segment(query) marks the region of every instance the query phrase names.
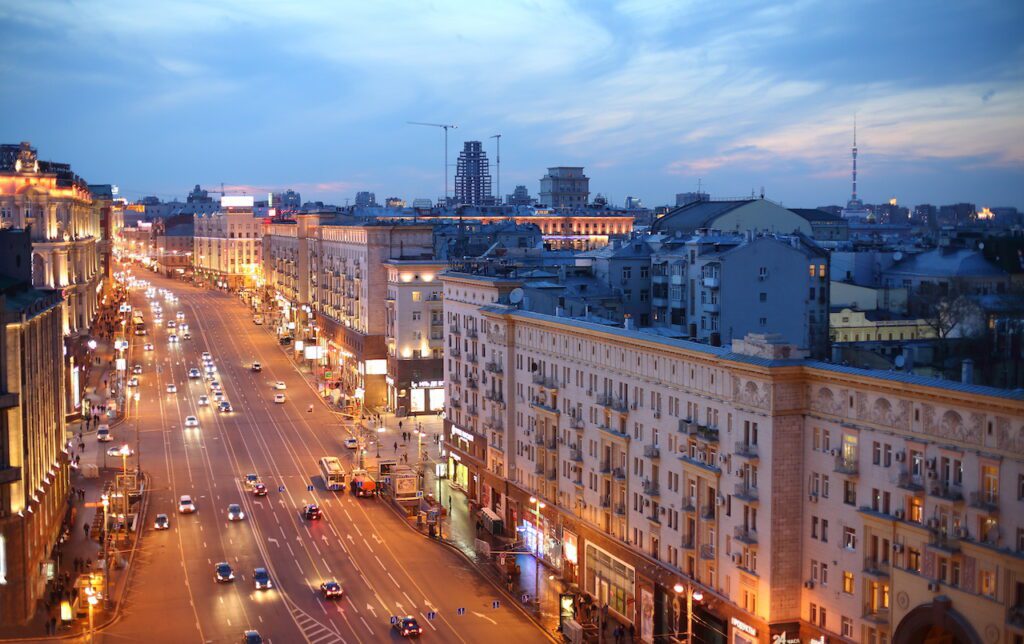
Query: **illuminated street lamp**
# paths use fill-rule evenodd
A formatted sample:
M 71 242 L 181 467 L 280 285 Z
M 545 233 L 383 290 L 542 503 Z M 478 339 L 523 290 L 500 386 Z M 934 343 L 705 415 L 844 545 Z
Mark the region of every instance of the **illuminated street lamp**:
M 694 602 L 700 603 L 703 599 L 703 593 L 698 589 L 694 589 L 689 583 L 685 586 L 681 583 L 676 583 L 673 588 L 674 592 L 678 595 L 686 592 L 686 602 L 687 620 L 686 631 L 687 637 L 686 641 L 688 644 L 693 642 L 692 629 L 693 625 L 692 614 Z
M 85 588 L 85 592 L 88 604 L 89 626 L 89 643 L 92 644 L 94 635 L 94 622 L 93 615 L 94 607 L 97 605 L 101 598 L 99 594 L 95 592 L 93 588 L 90 586 Z
M 126 443 L 119 449 L 118 453 L 122 458 L 123 470 L 123 474 L 127 475 L 126 466 L 126 461 L 127 457 L 131 454 L 131 450 Z

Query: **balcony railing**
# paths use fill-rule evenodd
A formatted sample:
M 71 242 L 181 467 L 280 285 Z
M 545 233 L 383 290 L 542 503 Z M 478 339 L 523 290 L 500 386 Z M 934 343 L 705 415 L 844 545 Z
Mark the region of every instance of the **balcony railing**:
M 460 327 L 456 324 L 451 324 L 449 327 L 449 332 L 454 335 L 460 335 L 461 331 Z
M 742 442 L 736 442 L 734 452 L 738 456 L 750 459 L 755 459 L 759 458 L 758 445 L 740 441 Z
M 609 394 L 599 394 L 597 398 L 597 404 L 619 412 L 627 412 L 629 409 L 627 402 L 621 398 L 615 397 Z
M 613 478 L 617 480 L 626 480 L 626 473 L 624 468 L 620 467 L 615 467 L 617 468 L 613 468 L 612 473 Z
M 535 466 L 535 474 L 544 474 L 546 469 L 544 463 L 536 463 Z
M 877 576 L 889 576 L 891 573 L 891 563 L 888 561 L 884 561 L 871 557 L 865 557 L 864 562 L 864 572 L 870 574 Z
M 703 544 L 700 549 L 700 555 L 701 559 L 708 560 L 715 560 L 715 549 L 714 544 Z
M 466 383 L 467 388 L 472 389 L 477 389 L 478 387 L 477 381 L 473 378 L 467 378 Z
M 471 339 L 475 339 L 479 337 L 475 328 L 469 327 L 471 328 L 466 329 L 466 336 Z
M 660 496 L 660 489 L 658 483 L 655 481 L 645 480 L 642 486 L 644 494 L 650 496 Z
M 600 474 L 606 474 L 610 475 L 612 472 L 612 467 L 609 461 L 605 460 L 600 463 L 599 470 Z
M 736 526 L 734 529 L 734 539 L 743 543 L 750 544 L 758 544 L 758 536 L 757 531 L 747 526 Z
M 557 476 L 557 468 L 549 468 L 546 475 L 547 480 L 552 481 L 556 480 Z
M 543 446 L 545 443 L 545 439 L 541 431 L 537 431 L 533 438 L 533 443 L 538 446 Z
M 611 500 L 610 496 L 601 496 L 600 503 L 601 507 L 606 509 L 611 507 Z
M 660 450 L 659 446 L 655 445 L 646 445 L 644 448 L 644 456 L 651 459 L 655 459 L 660 458 Z
M 979 491 L 975 491 L 970 494 L 970 506 L 982 510 L 989 513 L 994 513 L 998 511 L 999 507 L 998 498 L 997 494 Z
M 493 361 L 486 363 L 485 368 L 488 371 L 492 373 L 499 374 L 503 373 L 503 368 L 501 364 Z
M 477 355 L 474 353 L 471 353 L 467 354 L 465 359 L 469 362 L 472 363 L 477 363 Z
M 626 513 L 626 508 L 625 504 L 620 503 L 615 505 L 614 509 L 614 513 L 619 516 L 624 516 Z
M 759 499 L 759 495 L 758 488 L 750 485 L 747 483 L 740 483 L 735 486 L 734 496 L 743 501 L 752 502 L 757 502 Z
M 847 457 L 842 454 L 838 454 L 835 458 L 834 471 L 841 474 L 856 476 L 859 474 L 859 466 L 856 458 Z
M 878 624 L 888 624 L 890 619 L 890 609 L 885 607 L 873 606 L 869 603 L 865 603 L 862 616 L 864 620 Z
M 714 504 L 708 504 L 702 506 L 700 512 L 700 517 L 703 519 L 715 519 L 716 509 Z
M 583 462 L 583 453 L 581 449 L 571 448 L 570 451 L 570 460 L 577 462 Z
M 961 503 L 965 501 L 964 497 L 962 487 L 941 481 L 931 481 L 929 488 L 929 494 L 942 499 L 956 503 Z

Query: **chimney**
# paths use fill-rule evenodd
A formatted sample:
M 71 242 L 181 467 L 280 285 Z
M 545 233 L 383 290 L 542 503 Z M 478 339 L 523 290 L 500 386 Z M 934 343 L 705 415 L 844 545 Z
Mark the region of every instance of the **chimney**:
M 563 307 L 561 306 L 556 306 L 555 311 L 555 317 L 564 317 L 565 315 L 565 311 Z
M 624 319 L 624 328 L 627 330 L 635 330 L 635 325 L 634 320 L 630 314 L 625 314 Z
M 961 380 L 963 384 L 973 384 L 973 376 L 974 362 L 971 358 L 963 359 L 961 371 Z

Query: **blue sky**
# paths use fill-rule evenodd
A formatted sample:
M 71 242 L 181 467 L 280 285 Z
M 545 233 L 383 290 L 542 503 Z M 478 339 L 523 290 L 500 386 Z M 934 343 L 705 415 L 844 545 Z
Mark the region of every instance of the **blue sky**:
M 384 196 L 437 197 L 443 192 L 441 132 L 404 124 L 409 120 L 459 124 L 451 135 L 452 163 L 463 140 L 484 140 L 493 159 L 492 133 L 502 135 L 502 193 L 521 183 L 536 195 L 540 176 L 551 165 L 584 165 L 594 191 L 619 202 L 632 194 L 655 206 L 701 184 L 716 197 L 742 196 L 764 187 L 767 197 L 803 208 L 846 201 L 849 194 L 849 149 L 855 113 L 859 124 L 861 197 L 872 203 L 896 197 L 902 204 L 963 202 L 1024 207 L 1024 2 L 855 2 L 792 0 L 785 2 L 591 1 L 525 0 L 518 2 L 387 1 L 273 3 L 257 0 L 138 2 L 0 0 L 0 141 L 31 140 L 44 158 L 68 162 L 89 181 L 118 183 L 126 196 L 183 196 L 194 183 L 259 191 L 293 187 L 309 198 L 340 202 L 362 188 Z

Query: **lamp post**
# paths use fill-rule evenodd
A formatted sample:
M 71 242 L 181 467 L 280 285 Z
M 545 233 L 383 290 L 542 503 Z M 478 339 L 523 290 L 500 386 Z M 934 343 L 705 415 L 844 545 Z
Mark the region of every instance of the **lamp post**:
M 85 588 L 85 592 L 87 597 L 88 606 L 89 628 L 89 643 L 92 644 L 94 635 L 94 626 L 93 613 L 95 605 L 99 602 L 100 596 L 95 592 L 91 586 Z
M 133 396 L 135 404 L 135 423 L 136 445 L 136 467 L 137 473 L 141 474 L 141 452 L 140 447 L 139 412 L 140 393 L 136 391 Z
M 126 465 L 126 460 L 131 451 L 127 444 L 123 444 L 119 451 L 119 454 L 122 458 L 123 474 L 125 475 L 127 474 Z
M 545 507 L 545 503 L 534 497 L 530 497 L 530 502 L 536 519 L 535 542 L 534 555 L 535 553 L 535 585 L 534 600 L 537 602 L 539 610 L 539 599 L 540 553 L 540 541 L 542 537 L 541 520 L 540 510 Z
M 694 601 L 701 602 L 703 598 L 702 592 L 698 589 L 694 589 L 689 583 L 685 586 L 680 583 L 676 583 L 673 588 L 677 595 L 686 592 L 686 625 L 687 643 L 689 644 L 693 642 L 692 628 L 693 624 L 692 614 Z
M 109 563 L 108 540 L 107 529 L 108 531 L 108 511 L 110 503 L 108 495 L 104 494 L 101 497 L 103 509 L 103 524 L 101 532 L 102 548 L 104 563 L 103 569 L 104 575 L 103 585 L 104 591 L 109 595 L 108 589 L 109 577 Z

